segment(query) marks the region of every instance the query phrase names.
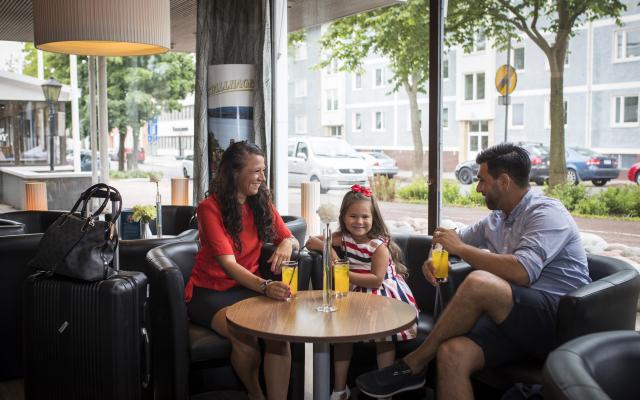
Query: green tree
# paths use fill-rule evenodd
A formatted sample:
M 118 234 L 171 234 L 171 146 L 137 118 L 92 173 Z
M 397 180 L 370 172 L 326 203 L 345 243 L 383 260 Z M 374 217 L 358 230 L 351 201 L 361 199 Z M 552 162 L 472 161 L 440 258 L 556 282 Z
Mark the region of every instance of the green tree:
M 158 115 L 163 111 L 181 110 L 181 100 L 194 91 L 195 83 L 195 66 L 193 57 L 189 54 L 175 53 L 167 53 L 160 55 L 137 57 L 107 57 L 108 119 L 109 131 L 118 128 L 120 137 L 118 153 L 119 158 L 118 169 L 124 171 L 124 146 L 128 127 L 133 128 L 133 152 L 134 167 L 137 166 L 137 159 L 140 127 L 147 121 Z M 78 70 L 78 85 L 81 92 L 80 107 L 80 131 L 84 137 L 88 131 L 88 71 L 86 57 L 79 57 Z M 61 83 L 69 84 L 69 59 L 68 55 L 44 52 L 45 71 L 52 71 L 53 77 Z M 36 50 L 32 44 L 25 44 L 23 51 L 25 55 L 24 75 L 37 76 L 37 59 Z
M 195 83 L 195 65 L 192 55 L 177 53 L 166 53 L 161 55 L 138 57 L 109 57 L 107 66 L 108 78 L 109 120 L 110 129 L 117 127 L 120 137 L 118 153 L 119 162 L 118 169 L 124 171 L 124 145 L 127 133 L 127 127 L 132 127 L 133 142 L 132 156 L 136 167 L 137 159 L 140 127 L 163 111 L 181 110 L 181 100 L 194 91 Z
M 621 0 L 520 0 L 516 1 L 506 0 L 450 0 L 445 29 L 449 43 L 460 44 L 467 50 L 472 46 L 474 34 L 482 32 L 488 37 L 493 39 L 497 48 L 504 50 L 510 37 L 514 38 L 522 32 L 546 55 L 550 69 L 550 118 L 551 128 L 550 187 L 566 182 L 566 175 L 564 121 L 564 97 L 563 88 L 564 62 L 570 38 L 575 35 L 576 28 L 585 22 L 604 17 L 612 17 L 617 19 L 626 8 Z
M 393 85 L 392 93 L 404 88 L 409 99 L 411 122 L 411 131 L 414 148 L 412 169 L 415 176 L 423 176 L 423 142 L 420 130 L 420 121 L 417 97 L 419 92 L 425 93 L 425 84 L 428 78 L 429 39 L 428 0 L 410 0 L 404 3 L 347 17 L 334 22 L 321 38 L 320 42 L 324 56 L 318 67 L 326 67 L 334 59 L 339 60 L 339 71 L 362 72 L 362 61 L 373 52 L 388 58 L 393 75 L 389 82 Z

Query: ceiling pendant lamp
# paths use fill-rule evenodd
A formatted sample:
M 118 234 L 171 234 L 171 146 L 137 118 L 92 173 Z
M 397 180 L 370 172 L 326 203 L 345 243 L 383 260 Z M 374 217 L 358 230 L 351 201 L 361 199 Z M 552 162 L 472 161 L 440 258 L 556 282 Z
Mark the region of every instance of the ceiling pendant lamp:
M 103 56 L 131 56 L 164 53 L 170 49 L 170 0 L 33 0 L 34 43 L 36 48 L 44 51 L 69 54 Z

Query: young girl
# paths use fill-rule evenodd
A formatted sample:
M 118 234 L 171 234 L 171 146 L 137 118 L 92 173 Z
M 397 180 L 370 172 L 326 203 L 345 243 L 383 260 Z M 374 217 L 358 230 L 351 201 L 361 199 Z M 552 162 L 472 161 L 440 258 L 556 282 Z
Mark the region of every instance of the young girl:
M 342 202 L 339 218 L 340 230 L 332 234 L 332 245 L 341 248 L 349 262 L 350 269 L 349 276 L 351 291 L 363 292 L 395 298 L 410 304 L 417 308 L 416 303 L 410 290 L 403 278 L 407 271 L 405 266 L 399 262 L 400 250 L 392 240 L 378 208 L 377 202 L 368 188 L 355 185 L 345 195 Z M 346 384 L 348 370 L 352 354 L 352 343 L 334 345 L 334 389 L 330 400 L 345 400 L 349 398 L 350 392 Z M 412 340 L 416 334 L 416 326 L 410 329 L 396 334 L 376 342 L 378 368 L 388 367 L 395 361 L 395 341 Z M 308 249 L 322 251 L 323 243 L 322 236 L 310 238 L 306 245 Z M 332 249 L 332 259 L 338 259 L 336 252 Z

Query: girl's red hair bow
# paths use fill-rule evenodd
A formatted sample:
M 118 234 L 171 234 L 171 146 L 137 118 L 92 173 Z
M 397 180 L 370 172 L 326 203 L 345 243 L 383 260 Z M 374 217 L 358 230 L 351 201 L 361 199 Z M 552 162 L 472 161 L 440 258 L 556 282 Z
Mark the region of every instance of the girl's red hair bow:
M 360 193 L 367 197 L 371 197 L 372 193 L 370 189 L 366 187 L 361 186 L 357 184 L 356 184 L 351 187 L 351 191 L 353 192 Z

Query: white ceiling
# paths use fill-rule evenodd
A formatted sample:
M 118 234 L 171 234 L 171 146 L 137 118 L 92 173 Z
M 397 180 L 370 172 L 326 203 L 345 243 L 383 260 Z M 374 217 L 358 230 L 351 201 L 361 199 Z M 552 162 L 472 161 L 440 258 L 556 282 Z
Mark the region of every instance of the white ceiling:
M 290 31 L 313 26 L 352 14 L 396 3 L 403 0 L 288 0 L 288 22 Z M 31 0 L 0 0 L 0 40 L 27 42 L 33 42 L 33 28 Z M 196 0 L 171 0 L 171 47 L 173 51 L 186 52 L 195 52 L 196 12 Z

